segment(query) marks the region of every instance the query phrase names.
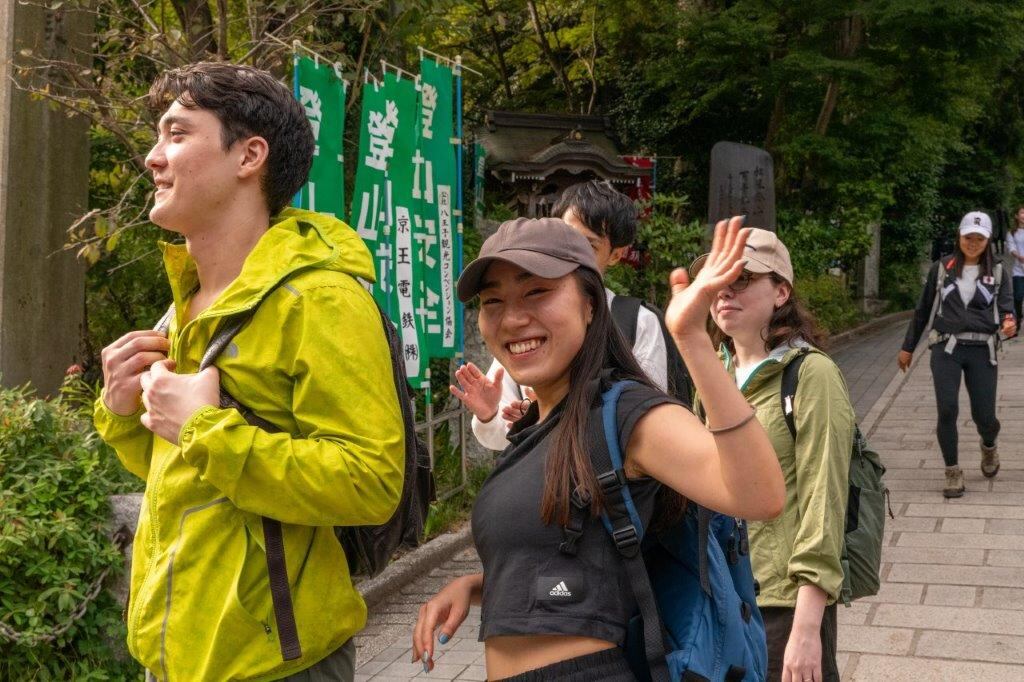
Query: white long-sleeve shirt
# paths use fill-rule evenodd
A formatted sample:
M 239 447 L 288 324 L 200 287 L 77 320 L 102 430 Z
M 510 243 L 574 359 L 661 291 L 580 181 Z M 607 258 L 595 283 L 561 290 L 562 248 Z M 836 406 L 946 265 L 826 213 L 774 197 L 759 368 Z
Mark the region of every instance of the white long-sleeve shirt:
M 1012 253 L 1012 277 L 1020 277 L 1024 276 L 1024 264 L 1018 258 L 1018 256 L 1024 255 L 1024 229 L 1021 229 L 1008 233 L 1006 241 L 1007 252 Z
M 667 390 L 668 385 L 666 348 L 660 324 L 656 315 L 644 306 L 640 306 L 637 317 L 636 335 L 633 347 L 633 353 L 642 369 L 661 390 Z M 525 397 L 525 387 L 518 385 L 506 370 L 502 382 L 502 390 L 497 413 L 489 422 L 481 422 L 475 415 L 472 419 L 471 426 L 474 435 L 483 446 L 493 450 L 502 450 L 509 444 L 506 435 L 509 427 L 501 416 L 502 410 L 513 402 L 521 400 Z M 501 365 L 495 359 L 486 373 L 492 381 Z M 607 303 L 610 307 L 615 295 L 611 290 L 606 289 Z

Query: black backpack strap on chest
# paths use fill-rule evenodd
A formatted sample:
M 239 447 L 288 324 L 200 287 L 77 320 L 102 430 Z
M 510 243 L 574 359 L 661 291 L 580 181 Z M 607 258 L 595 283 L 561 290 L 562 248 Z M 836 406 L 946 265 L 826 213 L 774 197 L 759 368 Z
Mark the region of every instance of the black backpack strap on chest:
M 613 299 L 611 305 L 611 312 L 613 320 L 631 349 L 634 345 L 636 340 L 637 320 L 642 301 L 638 298 L 633 297 L 616 295 Z
M 784 418 L 792 437 L 795 441 L 797 434 L 794 411 L 795 399 L 798 383 L 799 370 L 810 351 L 803 348 L 800 353 L 785 366 L 782 373 L 780 396 Z
M 591 439 L 589 451 L 592 465 L 603 494 L 605 507 L 602 520 L 622 559 L 642 618 L 645 654 L 653 682 L 669 682 L 669 673 L 665 657 L 664 634 L 655 596 L 641 551 L 644 528 L 633 501 L 624 469 L 624 461 L 619 443 L 617 408 L 620 395 L 633 382 L 623 381 L 615 384 L 602 395 L 602 428 L 593 431 L 602 435 Z

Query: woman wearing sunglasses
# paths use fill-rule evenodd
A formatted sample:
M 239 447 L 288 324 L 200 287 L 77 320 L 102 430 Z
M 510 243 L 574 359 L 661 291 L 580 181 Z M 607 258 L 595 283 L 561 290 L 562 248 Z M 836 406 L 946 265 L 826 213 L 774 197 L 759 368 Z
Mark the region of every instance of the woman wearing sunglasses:
M 617 429 L 624 452 L 624 470 L 642 528 L 678 508 L 681 496 L 724 513 L 747 518 L 771 518 L 781 509 L 785 485 L 769 439 L 716 356 L 705 326 L 709 308 L 720 289 L 740 275 L 746 235 L 739 219 L 718 225 L 707 266 L 689 287 L 684 269 L 672 274 L 672 298 L 664 317 L 705 401 L 708 426 L 650 382 L 612 321 L 592 247 L 584 236 L 556 218 L 508 221 L 483 244 L 479 258 L 466 267 L 456 287 L 462 302 L 480 296 L 479 328 L 490 351 L 517 383 L 533 386 L 537 399 L 507 434 L 510 441 L 475 500 L 471 527 L 484 572 L 454 580 L 422 607 L 413 635 L 413 659 L 432 669 L 435 643 L 448 643 L 464 620 L 471 603 L 481 603 L 480 639 L 484 641 L 488 679 L 522 682 L 592 681 L 623 682 L 634 680 L 623 650 L 629 619 L 638 611 L 624 564 L 599 516 L 605 497 L 586 448 L 592 431 L 601 429 L 600 394 L 619 380 L 632 380 L 617 404 Z M 578 536 L 566 541 L 571 504 L 585 513 Z
M 758 603 L 765 621 L 768 649 L 768 680 L 788 682 L 815 682 L 839 680 L 836 656 L 836 600 L 843 581 L 841 563 L 851 448 L 856 421 L 842 373 L 832 360 L 818 349 L 821 337 L 810 314 L 799 304 L 793 284 L 793 272 L 788 250 L 773 232 L 752 228 L 746 245 L 744 270 L 736 281 L 719 291 L 711 307 L 712 338 L 746 400 L 756 407 L 757 417 L 768 434 L 781 466 L 786 486 L 786 502 L 782 515 L 771 521 L 749 523 L 752 566 L 760 588 Z M 804 353 L 793 407 L 797 436 L 793 439 L 782 409 L 781 382 L 785 366 Z M 690 268 L 691 276 L 697 276 L 707 257 L 699 258 Z

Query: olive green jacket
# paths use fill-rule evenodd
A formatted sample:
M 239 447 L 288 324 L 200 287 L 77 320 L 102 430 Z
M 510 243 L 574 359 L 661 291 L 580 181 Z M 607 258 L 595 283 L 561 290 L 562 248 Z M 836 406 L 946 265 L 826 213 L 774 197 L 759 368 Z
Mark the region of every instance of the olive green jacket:
M 183 246 L 163 245 L 164 259 L 178 313 L 170 328 L 171 354 L 179 373 L 193 373 L 222 317 L 258 305 L 253 317 L 216 361 L 223 387 L 256 414 L 282 429 L 272 434 L 249 425 L 238 411 L 207 406 L 194 413 L 182 427 L 179 446 L 155 436 L 140 424 L 141 413 L 118 417 L 97 400 L 94 420 L 101 436 L 114 448 L 126 468 L 147 482 L 133 549 L 127 644 L 132 655 L 163 681 L 275 680 L 306 668 L 331 653 L 365 625 L 366 607 L 350 580 L 345 556 L 332 528 L 336 525 L 382 524 L 392 516 L 402 489 L 405 434 L 378 309 L 355 277 L 372 280 L 375 272 L 369 252 L 353 229 L 331 217 L 288 208 L 247 256 L 240 275 L 209 308 L 188 323 L 182 314 L 197 283 L 195 264 Z M 282 660 L 267 575 L 261 515 L 282 521 L 287 569 L 303 657 L 286 663 Z
M 843 573 L 840 560 L 844 538 L 849 469 L 855 423 L 855 416 L 842 372 L 826 354 L 813 349 L 800 368 L 794 409 L 797 438 L 795 443 L 785 422 L 780 399 L 782 370 L 801 350 L 788 347 L 780 347 L 758 366 L 740 388 L 745 397 L 757 410 L 757 418 L 767 432 L 779 459 L 786 487 L 786 500 L 783 513 L 773 521 L 749 523 L 752 568 L 760 587 L 758 606 L 795 607 L 799 586 L 811 583 L 827 593 L 829 604 L 836 602 L 843 580 Z M 734 375 L 731 355 L 723 348 L 720 354 L 729 372 Z

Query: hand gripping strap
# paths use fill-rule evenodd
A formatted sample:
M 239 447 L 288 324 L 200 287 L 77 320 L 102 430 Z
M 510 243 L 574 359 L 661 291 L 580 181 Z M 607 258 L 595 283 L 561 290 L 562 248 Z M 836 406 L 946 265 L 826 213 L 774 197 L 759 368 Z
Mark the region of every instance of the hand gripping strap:
M 605 448 L 591 448 L 592 464 L 598 476 L 605 498 L 605 510 L 602 514 L 602 520 L 623 559 L 642 619 L 645 655 L 653 682 L 669 682 L 670 678 L 665 655 L 663 628 L 653 590 L 640 546 L 644 530 L 629 490 L 619 440 L 617 417 L 618 401 L 623 390 L 634 382 L 620 381 L 602 395 L 602 417 Z

